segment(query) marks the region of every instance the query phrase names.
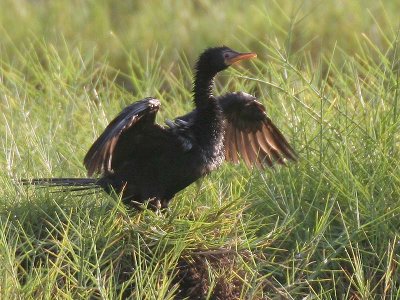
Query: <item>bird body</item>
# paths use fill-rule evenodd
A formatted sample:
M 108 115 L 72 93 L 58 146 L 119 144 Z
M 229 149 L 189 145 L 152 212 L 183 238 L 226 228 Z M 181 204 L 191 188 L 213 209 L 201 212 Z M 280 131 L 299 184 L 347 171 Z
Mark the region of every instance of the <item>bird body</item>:
M 136 201 L 140 203 L 150 199 L 160 202 L 162 206 L 166 206 L 169 200 L 173 198 L 176 193 L 221 165 L 224 160 L 223 129 L 223 118 L 218 104 L 214 98 L 214 104 L 203 106 L 189 122 L 183 122 L 178 118 L 167 126 L 162 127 L 156 123 L 148 124 L 143 123 L 132 129 L 126 134 L 122 134 L 109 160 L 110 167 L 94 170 L 99 172 L 105 171 L 99 184 L 107 189 L 110 185 L 118 193 L 122 193 L 122 199 L 126 202 Z M 92 148 L 96 150 L 87 154 L 85 158 L 85 164 L 90 172 L 92 162 L 98 166 L 97 157 L 103 158 L 104 153 L 98 152 L 98 145 L 94 144 Z M 157 100 L 149 98 L 132 105 L 129 109 L 136 111 L 136 106 L 149 106 Z M 146 115 L 149 119 L 140 121 L 146 122 L 154 119 Z
M 295 153 L 286 140 L 265 114 L 265 109 L 254 97 L 244 93 L 232 93 L 219 97 L 212 96 L 213 80 L 215 75 L 237 61 L 254 57 L 254 53 L 239 53 L 227 47 L 208 48 L 202 53 L 196 65 L 196 72 L 193 87 L 193 100 L 196 107 L 193 111 L 172 121 L 167 121 L 165 127 L 155 123 L 155 116 L 160 107 L 159 100 L 149 97 L 127 106 L 106 128 L 89 150 L 84 159 L 84 163 L 90 177 L 96 173 L 102 174 L 99 179 L 75 178 L 37 179 L 26 181 L 24 183 L 55 186 L 74 186 L 77 190 L 89 188 L 100 187 L 109 193 L 118 192 L 124 202 L 138 207 L 148 200 L 152 208 L 166 207 L 176 193 L 220 166 L 225 158 L 236 163 L 241 155 L 248 166 L 256 165 L 261 166 L 265 163 L 271 166 L 273 161 L 284 163 L 284 158 L 295 160 Z

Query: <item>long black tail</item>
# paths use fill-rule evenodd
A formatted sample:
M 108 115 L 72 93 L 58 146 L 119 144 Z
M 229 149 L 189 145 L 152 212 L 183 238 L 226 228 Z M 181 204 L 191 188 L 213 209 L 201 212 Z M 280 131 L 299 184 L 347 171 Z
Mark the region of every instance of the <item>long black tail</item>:
M 34 179 L 22 179 L 21 182 L 24 185 L 32 185 L 44 187 L 66 187 L 68 191 L 79 191 L 88 190 L 99 189 L 103 188 L 103 185 L 101 181 L 102 180 L 90 178 L 36 178 Z

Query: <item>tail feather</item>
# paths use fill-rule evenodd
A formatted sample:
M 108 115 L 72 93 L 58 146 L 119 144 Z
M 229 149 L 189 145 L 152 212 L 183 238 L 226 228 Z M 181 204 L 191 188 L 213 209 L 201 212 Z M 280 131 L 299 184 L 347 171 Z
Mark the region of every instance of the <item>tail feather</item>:
M 97 179 L 89 178 L 36 178 L 32 179 L 22 179 L 20 182 L 24 185 L 32 185 L 44 187 L 67 187 L 69 191 L 80 191 L 93 189 L 102 188 L 101 182 Z

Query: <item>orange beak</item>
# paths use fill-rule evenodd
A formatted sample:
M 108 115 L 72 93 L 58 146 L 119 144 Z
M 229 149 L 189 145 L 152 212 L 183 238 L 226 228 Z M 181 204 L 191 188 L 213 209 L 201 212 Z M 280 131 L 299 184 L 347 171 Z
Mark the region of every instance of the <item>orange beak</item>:
M 230 65 L 239 61 L 252 59 L 257 57 L 257 54 L 255 53 L 250 52 L 248 53 L 239 53 L 226 61 L 229 65 Z

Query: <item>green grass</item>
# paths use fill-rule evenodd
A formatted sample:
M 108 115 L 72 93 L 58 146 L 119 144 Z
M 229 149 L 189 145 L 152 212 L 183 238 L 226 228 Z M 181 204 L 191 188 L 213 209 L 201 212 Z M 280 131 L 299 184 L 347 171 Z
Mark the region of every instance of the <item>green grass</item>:
M 211 1 L 162 1 L 149 4 L 107 1 L 21 1 L 0 0 L 0 31 L 0 167 L 0 299 L 119 299 L 129 297 L 136 299 L 206 298 L 211 299 L 300 299 L 400 299 L 400 198 L 399 111 L 400 79 L 398 1 L 303 1 L 253 1 L 250 5 L 240 1 L 219 1 L 214 9 Z M 177 194 L 166 214 L 130 211 L 117 200 L 102 193 L 78 196 L 68 193 L 53 193 L 47 189 L 21 187 L 19 178 L 70 176 L 85 176 L 82 158 L 91 144 L 109 122 L 125 105 L 147 96 L 156 96 L 162 101 L 162 108 L 157 118 L 158 123 L 191 110 L 191 71 L 196 55 L 205 47 L 223 43 L 239 50 L 255 50 L 260 58 L 223 73 L 217 79 L 216 94 L 238 90 L 255 94 L 266 107 L 268 114 L 288 138 L 300 156 L 299 163 L 264 171 L 246 169 L 243 165 L 225 165 L 202 181 L 200 190 L 194 185 Z

